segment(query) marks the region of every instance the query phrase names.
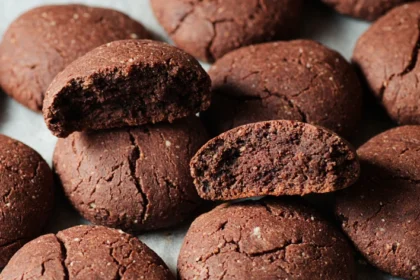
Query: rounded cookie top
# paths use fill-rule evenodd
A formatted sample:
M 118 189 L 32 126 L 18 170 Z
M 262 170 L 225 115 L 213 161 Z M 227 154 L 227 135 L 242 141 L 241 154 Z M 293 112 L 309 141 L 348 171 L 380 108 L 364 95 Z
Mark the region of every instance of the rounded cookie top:
M 353 55 L 353 60 L 363 74 L 370 89 L 373 93 L 386 109 L 390 117 L 399 124 L 420 124 L 420 101 L 417 86 L 417 76 L 420 72 L 420 64 L 418 61 L 418 46 L 420 39 L 420 2 L 405 4 L 394 9 L 374 23 L 360 38 L 357 43 Z
M 338 12 L 346 15 L 371 21 L 375 20 L 393 8 L 401 4 L 412 1 L 410 0 L 365 0 L 361 1 L 349 0 L 321 0 L 326 4 L 333 7 Z
M 305 206 L 302 201 L 268 199 L 268 200 L 230 204 L 224 204 L 207 213 L 200 216 L 193 222 L 184 240 L 178 260 L 178 272 L 181 279 L 270 279 L 353 279 L 355 274 L 354 269 L 354 262 L 351 248 L 340 232 L 325 221 L 316 213 Z
M 151 5 L 158 20 L 175 43 L 177 45 L 200 59 L 211 62 L 221 57 L 228 52 L 243 46 L 272 40 L 278 38 L 287 38 L 294 34 L 299 25 L 303 8 L 303 0 L 271 0 L 265 1 L 251 0 L 245 1 L 237 0 L 215 1 L 217 0 L 205 1 L 195 0 L 191 1 L 181 0 L 152 0 Z
M 228 200 L 268 195 L 303 195 L 311 193 L 322 193 L 331 192 L 348 187 L 358 179 L 360 168 L 355 150 L 349 143 L 331 131 L 308 124 L 294 121 L 279 120 L 255 123 L 241 126 L 228 131 L 208 141 L 195 155 L 190 162 L 191 172 L 197 191 L 202 198 L 212 200 Z
M 39 235 L 50 216 L 53 206 L 54 195 L 53 194 L 53 178 L 52 173 L 48 165 L 37 152 L 20 142 L 0 134 L 0 226 L 0 267 L 5 266 L 12 255 L 22 246 L 27 242 Z
M 211 81 L 206 72 L 194 58 L 183 51 L 168 44 L 149 40 L 124 40 L 108 43 L 97 48 L 76 60 L 59 73 L 49 87 L 46 94 L 43 111 L 47 126 L 57 137 L 65 137 L 74 131 L 97 130 L 127 126 L 135 126 L 163 121 L 173 121 L 196 113 L 207 108 L 210 102 L 210 91 Z
M 129 129 L 112 130 L 87 133 L 75 133 L 64 139 L 59 139 L 54 154 L 54 168 L 63 187 L 66 195 L 74 206 L 85 218 L 94 223 L 136 232 L 173 226 L 188 218 L 199 205 L 200 201 L 190 176 L 188 165 L 191 158 L 203 143 L 207 140 L 205 130 L 197 117 L 191 117 L 191 119 L 180 120 L 172 124 L 161 124 Z
M 203 113 L 203 119 L 212 133 L 217 134 L 243 124 L 266 120 L 285 119 L 296 120 L 324 126 L 344 136 L 352 135 L 357 128 L 361 115 L 362 92 L 358 79 L 351 66 L 340 54 L 316 42 L 307 40 L 294 40 L 296 41 L 267 43 L 247 47 L 231 52 L 216 62 L 209 71 L 213 84 L 213 101 L 208 111 Z
M 0 275 L 1 280 L 24 279 L 55 279 L 59 280 L 70 279 L 132 279 L 170 280 L 175 279 L 163 261 L 150 249 L 135 237 L 118 230 L 95 226 L 77 226 L 57 233 L 42 236 L 28 243 L 16 253 Z
M 78 5 L 53 5 L 38 7 L 25 13 L 15 20 L 8 28 L 0 45 L 0 85 L 5 91 L 19 102 L 33 110 L 41 111 L 45 92 L 55 76 L 74 60 L 94 48 L 111 41 L 134 38 L 149 38 L 150 36 L 142 25 L 124 14 L 114 10 Z
M 352 240 L 361 253 L 374 265 L 387 272 L 397 276 L 409 279 L 420 279 L 420 218 L 420 172 L 420 126 L 404 126 L 389 130 L 373 138 L 358 149 L 362 170 L 361 178 L 357 184 L 337 195 L 336 213 L 341 221 L 343 229 Z

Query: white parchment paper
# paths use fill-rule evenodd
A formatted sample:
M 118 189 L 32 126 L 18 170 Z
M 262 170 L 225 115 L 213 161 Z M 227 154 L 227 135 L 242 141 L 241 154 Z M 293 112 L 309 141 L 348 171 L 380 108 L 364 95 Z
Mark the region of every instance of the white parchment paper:
M 327 9 L 323 9 L 317 5 L 307 8 L 305 20 L 300 37 L 314 39 L 340 52 L 346 59 L 350 59 L 356 40 L 370 25 L 366 22 L 360 21 L 338 15 Z M 33 112 L 1 93 L 0 94 L 0 133 L 7 135 L 23 142 L 36 150 L 51 164 L 52 155 L 56 140 L 47 129 L 40 114 Z M 128 14 L 132 17 L 141 22 L 150 30 L 165 40 L 169 41 L 163 30 L 158 24 L 151 10 L 148 0 L 76 0 L 0 0 L 0 35 L 2 36 L 9 24 L 24 11 L 43 4 L 83 3 L 91 5 L 114 8 Z M 147 233 L 138 237 L 160 255 L 174 273 L 176 273 L 176 261 L 184 235 L 188 227 L 188 223 L 175 229 L 164 231 Z M 65 201 L 59 201 L 53 218 L 46 231 L 55 232 L 77 224 L 86 223 Z M 391 279 L 367 265 L 360 264 L 360 279 Z M 364 129 L 379 130 L 378 126 L 387 127 L 380 123 Z

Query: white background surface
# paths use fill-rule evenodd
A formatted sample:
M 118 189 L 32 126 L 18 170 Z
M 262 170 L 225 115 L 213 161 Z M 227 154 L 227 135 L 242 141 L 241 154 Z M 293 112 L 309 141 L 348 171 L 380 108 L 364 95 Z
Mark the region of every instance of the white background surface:
M 315 39 L 340 52 L 345 58 L 350 59 L 354 45 L 357 39 L 369 25 L 368 23 L 340 16 L 326 9 L 321 9 L 317 6 L 306 9 L 307 16 L 300 37 Z M 52 154 L 56 140 L 46 128 L 41 115 L 33 112 L 0 93 L 0 133 L 10 136 L 23 142 L 35 149 L 51 164 Z M 168 38 L 156 21 L 150 8 L 148 0 L 80 0 L 76 1 L 68 0 L 0 0 L 0 35 L 2 35 L 11 21 L 26 10 L 43 4 L 56 3 L 83 3 L 98 6 L 111 7 L 124 12 L 142 23 L 161 38 Z M 189 225 L 185 225 L 178 228 L 163 232 L 154 232 L 139 236 L 145 242 L 161 256 L 175 274 L 177 257 L 184 233 Z M 86 222 L 82 219 L 65 203 L 59 201 L 55 215 L 47 231 L 55 232 L 70 226 Z M 359 279 L 390 279 L 362 265 L 362 272 Z

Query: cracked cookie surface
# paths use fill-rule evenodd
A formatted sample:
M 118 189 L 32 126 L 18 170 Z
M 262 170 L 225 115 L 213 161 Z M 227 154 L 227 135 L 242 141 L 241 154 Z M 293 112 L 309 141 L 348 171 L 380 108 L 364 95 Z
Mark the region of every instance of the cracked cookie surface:
M 19 102 L 35 111 L 41 111 L 45 92 L 54 77 L 70 63 L 94 48 L 111 41 L 134 38 L 150 38 L 149 34 L 142 25 L 124 14 L 114 10 L 78 5 L 54 5 L 50 6 L 42 6 L 31 10 L 23 14 L 12 23 L 6 32 L 0 47 L 0 84 L 3 90 Z
M 418 61 L 420 42 L 420 2 L 406 4 L 394 9 L 374 23 L 360 38 L 357 43 L 353 55 L 353 60 L 363 75 L 370 89 L 394 121 L 400 124 L 420 124 L 420 90 L 418 81 L 420 73 L 420 62 Z
M 355 150 L 348 142 L 326 129 L 300 122 L 283 120 L 254 123 L 238 127 L 222 134 L 207 142 L 190 161 L 191 172 L 197 191 L 202 198 L 210 200 L 228 200 L 267 195 L 303 195 L 311 193 L 322 193 L 331 192 L 348 187 L 356 181 L 359 175 L 360 167 Z
M 65 137 L 74 131 L 97 130 L 129 126 L 135 126 L 164 121 L 172 122 L 177 119 L 187 117 L 207 108 L 210 103 L 210 90 L 211 82 L 209 76 L 196 60 L 185 52 L 166 43 L 148 40 L 123 40 L 105 44 L 93 50 L 72 63 L 58 74 L 47 90 L 43 111 L 46 124 L 53 134 L 59 137 Z
M 85 133 L 74 133 L 67 138 L 58 140 L 53 159 L 54 169 L 63 187 L 65 193 L 75 208 L 88 220 L 96 224 L 120 228 L 132 232 L 137 232 L 173 226 L 181 222 L 192 215 L 194 211 L 200 204 L 200 200 L 194 187 L 189 171 L 189 160 L 207 139 L 205 130 L 198 118 L 191 118 L 177 121 L 172 124 L 160 124 L 141 127 Z
M 278 42 L 255 45 L 231 52 L 216 62 L 209 71 L 212 81 L 213 100 L 210 109 L 200 115 L 211 133 L 216 135 L 243 124 L 260 121 L 280 119 L 297 120 L 326 127 L 344 136 L 353 135 L 358 126 L 361 117 L 362 107 L 362 90 L 356 75 L 348 62 L 338 53 L 325 47 L 317 42 L 306 40 L 297 40 L 288 42 Z
M 373 138 L 358 149 L 362 169 L 361 178 L 355 186 L 337 194 L 336 213 L 341 222 L 343 229 L 352 240 L 361 253 L 374 265 L 387 272 L 397 276 L 409 279 L 420 279 L 420 158 L 420 126 L 403 126 L 385 132 Z
M 289 199 L 266 199 L 266 200 L 233 204 L 224 204 L 207 213 L 202 215 L 195 220 L 188 231 L 182 246 L 178 262 L 178 272 L 181 279 L 319 279 L 328 279 L 333 280 L 354 279 L 354 262 L 351 248 L 341 233 L 330 225 L 311 209 L 305 206 L 302 201 Z
M 57 233 L 42 236 L 28 243 L 16 253 L 0 275 L 0 279 L 5 280 L 53 279 L 57 280 L 76 279 L 132 280 L 139 279 L 164 280 L 171 280 L 175 279 L 165 264 L 153 251 L 135 237 L 121 231 L 99 226 L 77 226 Z
M 245 1 L 239 0 L 227 0 L 223 1 L 211 0 L 152 0 L 151 4 L 157 18 L 176 45 L 202 60 L 212 62 L 230 51 L 247 45 L 279 39 L 284 39 L 293 35 L 298 28 L 303 10 L 303 0 L 249 0 Z
M 48 165 L 37 152 L 20 142 L 0 134 L 0 268 L 5 266 L 12 255 L 22 246 L 27 242 L 40 234 L 51 215 L 54 200 L 53 189 L 53 178 L 52 173 Z
M 393 8 L 404 3 L 412 1 L 413 0 L 321 0 L 325 3 L 333 8 L 338 12 L 346 15 L 371 21 L 375 20 Z

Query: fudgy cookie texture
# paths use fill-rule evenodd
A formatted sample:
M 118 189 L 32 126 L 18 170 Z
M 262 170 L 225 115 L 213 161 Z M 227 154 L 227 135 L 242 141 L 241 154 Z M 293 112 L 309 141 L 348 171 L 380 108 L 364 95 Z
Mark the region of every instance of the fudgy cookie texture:
M 397 6 L 410 1 L 411 0 L 322 0 L 323 2 L 332 7 L 339 13 L 362 19 L 371 21 L 375 20 L 393 8 Z
M 352 136 L 357 128 L 361 118 L 362 104 L 362 91 L 357 76 L 349 63 L 338 53 L 325 47 L 317 42 L 306 40 L 294 40 L 296 41 L 267 43 L 247 47 L 231 52 L 216 62 L 209 71 L 213 84 L 213 100 L 209 110 L 201 114 L 211 134 L 216 135 L 243 124 L 266 120 L 281 119 L 296 120 L 324 126 L 344 136 Z
M 230 51 L 246 45 L 291 37 L 299 27 L 303 5 L 303 0 L 267 0 L 263 1 L 257 0 L 230 0 L 220 1 L 212 0 L 208 1 L 194 0 L 151 0 L 152 7 L 157 18 L 176 45 L 198 58 L 203 60 L 212 62 Z
M 263 201 L 232 204 L 224 204 L 197 218 L 192 224 L 184 240 L 178 261 L 178 272 L 181 279 L 275 279 L 327 279 L 332 280 L 355 279 L 354 262 L 351 248 L 340 232 L 325 221 L 311 209 L 305 206 L 302 201 L 269 199 Z
M 241 126 L 224 133 L 206 143 L 196 154 L 192 159 L 190 164 L 192 176 L 199 195 L 204 199 L 213 200 L 226 200 L 266 195 L 303 195 L 311 193 L 324 193 L 334 191 L 348 187 L 356 181 L 359 175 L 360 168 L 356 153 L 349 143 L 332 132 L 323 128 L 295 121 L 267 121 Z
M 189 172 L 188 163 L 194 154 L 207 139 L 205 130 L 197 117 L 191 117 L 191 119 L 180 120 L 172 124 L 161 124 L 136 128 L 104 131 L 87 133 L 75 133 L 64 139 L 59 139 L 54 154 L 54 167 L 64 189 L 66 195 L 74 206 L 85 218 L 94 223 L 122 229 L 133 232 L 169 227 L 179 223 L 192 215 L 194 210 L 199 206 L 200 200 L 195 189 Z
M 418 87 L 417 78 L 420 73 L 420 63 L 418 60 L 420 41 L 420 2 L 405 4 L 394 9 L 374 23 L 361 37 L 358 41 L 355 48 L 353 56 L 353 60 L 363 74 L 370 89 L 387 111 L 390 117 L 399 124 L 420 124 L 420 88 Z
M 336 211 L 344 230 L 367 260 L 382 270 L 397 276 L 409 279 L 420 279 L 420 157 L 420 126 L 403 126 L 385 132 L 373 138 L 357 150 L 361 161 L 362 171 L 360 181 L 354 186 L 338 194 L 337 199 Z
M 105 280 L 116 279 L 132 279 L 171 280 L 175 279 L 163 261 L 150 249 L 135 237 L 118 230 L 95 226 L 77 226 L 57 233 L 44 235 L 28 243 L 15 254 L 0 275 L 0 279 L 5 280 L 32 279 L 40 279 L 44 280 L 51 279 L 59 280 L 72 279 L 101 279 Z
M 211 81 L 206 72 L 194 58 L 183 51 L 164 43 L 147 40 L 125 40 L 109 43 L 95 49 L 72 63 L 54 79 L 46 94 L 43 111 L 47 126 L 57 137 L 65 137 L 75 131 L 96 130 L 126 126 L 134 126 L 163 121 L 171 122 L 206 109 L 210 103 L 210 91 Z
M 53 178 L 52 173 L 48 165 L 39 154 L 29 147 L 15 140 L 0 134 L 0 246 L 0 268 L 5 266 L 9 260 L 18 249 L 30 240 L 38 236 L 49 218 L 52 211 L 54 198 L 53 193 Z
M 23 14 L 12 23 L 6 32 L 0 47 L 0 86 L 17 101 L 35 111 L 41 111 L 45 92 L 54 77 L 70 63 L 94 48 L 111 41 L 134 38 L 150 38 L 149 34 L 142 25 L 124 14 L 114 10 L 90 7 L 82 5 L 54 5 L 50 6 L 42 6 L 31 10 Z

